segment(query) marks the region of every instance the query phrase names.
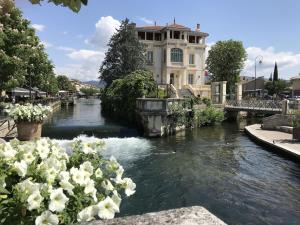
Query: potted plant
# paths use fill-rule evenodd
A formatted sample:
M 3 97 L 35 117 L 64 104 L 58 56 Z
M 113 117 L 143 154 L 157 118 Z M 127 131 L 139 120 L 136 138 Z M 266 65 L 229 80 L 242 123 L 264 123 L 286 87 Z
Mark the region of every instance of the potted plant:
M 8 109 L 8 113 L 9 117 L 13 119 L 17 126 L 18 139 L 23 141 L 27 141 L 32 140 L 36 138 L 40 138 L 41 136 L 42 127 L 43 121 L 53 109 L 49 106 L 44 106 L 39 104 L 37 105 L 29 104 L 21 105 L 17 104 Z
M 293 123 L 293 139 L 298 140 L 300 140 L 300 113 L 298 112 L 295 116 Z

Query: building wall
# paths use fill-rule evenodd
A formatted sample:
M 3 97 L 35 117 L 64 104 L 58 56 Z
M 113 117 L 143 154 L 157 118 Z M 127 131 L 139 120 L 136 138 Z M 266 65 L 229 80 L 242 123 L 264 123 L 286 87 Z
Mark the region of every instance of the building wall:
M 292 93 L 293 97 L 296 96 L 300 96 L 300 79 L 293 79 L 292 82 Z

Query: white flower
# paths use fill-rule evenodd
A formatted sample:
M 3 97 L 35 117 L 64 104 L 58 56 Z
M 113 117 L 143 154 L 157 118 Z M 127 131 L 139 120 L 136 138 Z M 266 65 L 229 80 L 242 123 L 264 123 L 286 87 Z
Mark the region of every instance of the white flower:
M 30 195 L 34 192 L 38 191 L 41 186 L 41 184 L 32 182 L 29 178 L 25 180 L 21 182 L 20 181 L 17 185 L 17 188 L 20 192 L 25 194 L 26 195 Z
M 114 188 L 114 187 L 109 180 L 108 181 L 107 179 L 103 181 L 101 185 L 102 187 L 108 191 L 112 191 Z
M 96 215 L 95 210 L 96 207 L 94 206 L 90 206 L 83 209 L 83 210 L 78 213 L 77 217 L 77 221 L 80 222 L 87 222 L 92 220 L 96 218 L 93 217 Z
M 135 192 L 136 184 L 131 180 L 133 179 L 128 178 L 124 178 L 122 184 L 124 186 L 125 190 L 125 194 L 128 196 L 130 196 L 134 194 Z
M 102 178 L 103 174 L 103 173 L 99 167 L 95 172 L 95 177 L 98 178 Z
M 86 161 L 84 163 L 80 165 L 80 170 L 84 172 L 85 176 L 86 177 L 90 177 L 93 173 L 93 169 L 94 169 L 91 163 L 92 162 Z
M 60 222 L 59 221 L 58 217 L 54 214 L 53 215 L 50 211 L 46 211 L 41 214 L 41 215 L 37 217 L 35 221 L 35 225 L 56 225 Z
M 117 206 L 120 207 L 121 201 L 122 200 L 120 196 L 116 190 L 113 191 L 112 199 Z
M 122 166 L 118 166 L 120 167 L 116 170 L 116 179 L 115 177 L 114 181 L 119 184 L 120 183 L 122 183 L 122 178 L 124 171 L 123 167 Z
M 98 216 L 102 219 L 113 219 L 115 215 L 116 212 L 119 212 L 119 208 L 110 197 L 106 197 L 106 199 L 102 201 L 97 204 L 98 214 Z
M 95 188 L 95 182 L 93 180 L 89 179 L 86 183 L 86 185 L 84 191 L 85 194 L 90 194 L 93 198 L 95 202 L 97 202 L 97 198 L 96 196 L 97 190 Z
M 65 195 L 62 188 L 58 188 L 53 190 L 50 195 L 50 201 L 51 199 L 49 206 L 49 210 L 53 211 L 60 212 L 64 210 L 66 202 L 69 200 Z
M 53 183 L 55 180 L 57 176 L 59 171 L 54 168 L 49 168 L 45 170 L 44 173 L 46 179 L 49 184 Z
M 95 154 L 96 152 L 97 151 L 93 148 L 93 144 L 92 143 L 84 142 L 82 145 L 82 151 L 86 154 Z
M 23 159 L 26 163 L 31 164 L 35 159 L 34 155 L 30 152 L 25 153 L 23 155 Z
M 67 191 L 70 195 L 74 195 L 73 188 L 74 190 L 74 186 L 68 181 L 64 180 L 60 181 L 59 183 L 61 187 L 62 188 Z
M 29 196 L 27 200 L 28 206 L 28 210 L 38 209 L 39 208 L 42 201 L 43 201 L 43 197 L 41 195 L 39 191 L 36 191 L 34 192 Z
M 47 139 L 43 138 L 45 139 L 40 139 L 40 140 L 36 142 L 36 149 L 39 155 L 42 159 L 46 159 L 47 158 L 50 151 L 49 145 Z
M 86 181 L 85 179 L 84 172 L 80 170 L 77 168 L 72 167 L 70 171 L 70 173 L 72 177 L 72 179 L 75 183 L 81 185 L 79 186 L 84 186 Z
M 4 143 L 3 145 L 2 143 L 2 147 L 0 143 L 0 157 L 2 157 L 6 159 L 7 160 L 9 160 L 13 158 L 17 153 L 17 151 L 13 149 L 11 145 L 9 144 L 11 143 Z
M 17 172 L 19 176 L 24 177 L 26 175 L 27 171 L 27 163 L 23 160 L 19 161 L 21 162 L 15 162 L 13 165 L 15 166 L 13 167 L 16 172 Z
M 62 181 L 69 181 L 70 177 L 70 173 L 67 171 L 61 171 L 59 175 L 59 179 Z

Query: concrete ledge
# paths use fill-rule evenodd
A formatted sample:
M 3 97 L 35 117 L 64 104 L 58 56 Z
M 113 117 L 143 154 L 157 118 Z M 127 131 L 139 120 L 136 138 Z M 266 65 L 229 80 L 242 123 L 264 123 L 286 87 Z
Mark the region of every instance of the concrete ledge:
M 225 225 L 225 223 L 212 214 L 204 208 L 199 206 L 192 206 L 194 207 L 189 207 L 169 210 L 151 213 L 140 215 L 132 216 L 117 218 L 110 220 L 103 221 L 103 220 L 94 221 L 80 224 L 81 225 L 163 225 L 167 224 L 174 225 Z
M 274 149 L 278 150 L 282 153 L 287 153 L 292 156 L 298 158 L 296 159 L 300 159 L 300 142 L 296 142 L 296 141 L 292 139 L 292 134 L 287 133 L 278 131 L 270 130 L 264 130 L 262 129 L 260 124 L 253 124 L 255 125 L 246 126 L 245 128 L 245 132 L 253 138 L 261 143 L 270 147 Z

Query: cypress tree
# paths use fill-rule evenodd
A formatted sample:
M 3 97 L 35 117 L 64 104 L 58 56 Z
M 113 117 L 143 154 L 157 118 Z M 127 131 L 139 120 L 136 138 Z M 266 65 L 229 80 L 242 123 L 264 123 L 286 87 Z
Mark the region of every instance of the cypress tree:
M 275 62 L 275 64 L 273 76 L 273 82 L 278 81 L 278 75 L 277 62 Z
M 269 81 L 272 81 L 273 79 L 273 73 L 271 73 L 269 79 Z

